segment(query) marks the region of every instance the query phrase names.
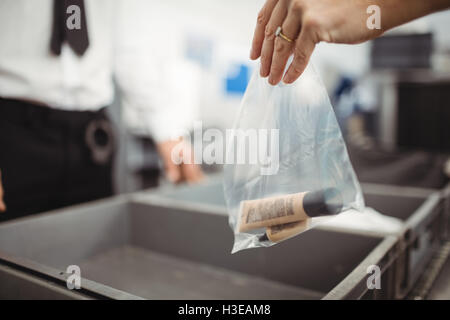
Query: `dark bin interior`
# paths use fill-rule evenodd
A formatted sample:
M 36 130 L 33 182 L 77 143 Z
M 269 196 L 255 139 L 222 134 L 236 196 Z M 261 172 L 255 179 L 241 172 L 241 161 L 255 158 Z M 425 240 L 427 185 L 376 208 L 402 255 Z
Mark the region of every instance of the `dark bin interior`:
M 84 206 L 0 225 L 0 251 L 64 271 L 70 265 L 79 265 L 83 277 L 144 298 L 157 299 L 314 299 L 322 297 L 344 279 L 383 239 L 319 230 L 312 230 L 290 240 L 269 248 L 247 250 L 231 255 L 232 233 L 228 226 L 227 216 L 178 209 L 141 202 L 128 202 L 115 200 Z

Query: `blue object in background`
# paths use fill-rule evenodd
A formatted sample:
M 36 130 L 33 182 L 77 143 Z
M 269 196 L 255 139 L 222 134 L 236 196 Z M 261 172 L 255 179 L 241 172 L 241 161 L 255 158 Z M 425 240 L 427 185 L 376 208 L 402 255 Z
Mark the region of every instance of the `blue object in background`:
M 352 90 L 354 86 L 354 82 L 353 79 L 347 76 L 341 76 L 335 89 L 333 93 L 333 95 L 332 99 L 335 100 L 339 100 L 340 96 Z
M 338 123 L 341 129 L 342 133 L 345 138 L 348 132 L 347 124 L 349 119 L 356 110 L 357 106 L 353 92 L 355 84 L 354 80 L 347 76 L 341 76 L 331 98 L 333 108 L 335 112 Z
M 226 79 L 226 94 L 234 94 L 243 95 L 245 91 L 249 81 L 249 66 L 243 64 L 233 65 L 233 70 L 239 70 L 236 72 L 230 72 Z

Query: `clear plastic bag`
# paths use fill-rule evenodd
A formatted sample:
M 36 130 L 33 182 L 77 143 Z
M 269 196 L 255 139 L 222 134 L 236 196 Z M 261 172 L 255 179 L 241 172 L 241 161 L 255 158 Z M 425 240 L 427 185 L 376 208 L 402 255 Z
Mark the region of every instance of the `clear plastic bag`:
M 349 159 L 343 138 L 325 88 L 320 78 L 310 64 L 297 81 L 289 85 L 281 83 L 273 87 L 255 71 L 243 98 L 234 128 L 227 136 L 226 163 L 224 169 L 224 191 L 229 214 L 229 222 L 235 236 L 232 253 L 248 248 L 267 247 L 294 236 L 313 227 L 331 216 L 350 209 L 363 210 L 364 202 L 360 186 Z

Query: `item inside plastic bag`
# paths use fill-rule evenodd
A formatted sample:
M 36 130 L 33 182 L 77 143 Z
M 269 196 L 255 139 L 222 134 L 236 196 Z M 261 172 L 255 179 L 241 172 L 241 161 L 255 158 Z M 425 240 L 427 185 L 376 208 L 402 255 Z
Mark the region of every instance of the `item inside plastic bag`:
M 229 223 L 234 232 L 234 244 L 232 253 L 245 249 L 259 247 L 267 247 L 297 235 L 326 220 L 324 216 L 335 215 L 350 209 L 362 211 L 365 206 L 360 186 L 348 156 L 347 150 L 331 104 L 321 79 L 310 64 L 298 80 L 292 84 L 269 85 L 267 79 L 261 78 L 257 69 L 253 74 L 242 101 L 231 136 L 227 136 L 226 163 L 224 167 L 224 190 L 229 216 Z

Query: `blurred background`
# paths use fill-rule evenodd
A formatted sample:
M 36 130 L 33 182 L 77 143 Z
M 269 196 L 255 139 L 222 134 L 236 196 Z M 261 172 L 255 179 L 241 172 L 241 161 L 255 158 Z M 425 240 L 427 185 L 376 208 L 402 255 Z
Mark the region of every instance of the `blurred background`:
M 392 30 L 379 39 L 358 45 L 340 45 L 320 43 L 313 54 L 312 62 L 321 75 L 326 87 L 347 142 L 352 162 L 361 181 L 433 188 L 442 188 L 449 179 L 450 171 L 449 153 L 450 149 L 450 61 L 450 11 L 431 15 Z M 232 127 L 234 118 L 252 71 L 259 63 L 249 60 L 249 51 L 257 14 L 264 2 L 260 0 L 192 0 L 188 2 L 179 0 L 147 1 L 144 16 L 151 19 L 156 29 L 163 25 L 165 38 L 163 47 L 171 46 L 171 63 L 174 70 L 173 93 L 182 102 L 185 112 L 173 117 L 182 117 L 188 124 L 200 119 L 203 123 L 203 129 L 210 127 L 223 129 Z M 118 192 L 128 192 L 158 185 L 159 164 L 152 140 L 139 134 L 138 125 L 129 120 L 125 128 L 121 115 L 120 95 L 118 96 L 112 112 L 122 133 L 122 142 L 116 166 L 116 188 Z M 207 172 L 214 171 L 216 167 L 204 167 Z

